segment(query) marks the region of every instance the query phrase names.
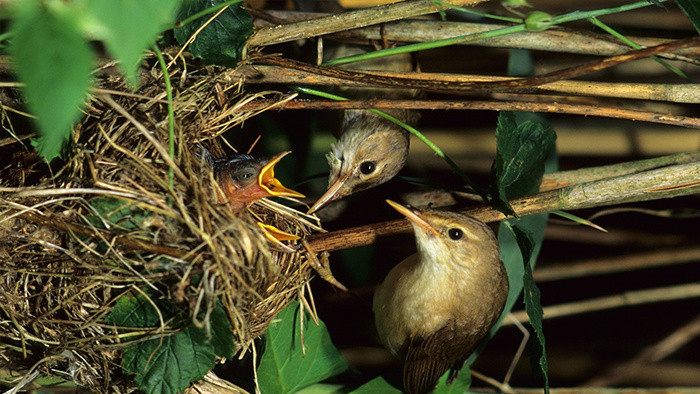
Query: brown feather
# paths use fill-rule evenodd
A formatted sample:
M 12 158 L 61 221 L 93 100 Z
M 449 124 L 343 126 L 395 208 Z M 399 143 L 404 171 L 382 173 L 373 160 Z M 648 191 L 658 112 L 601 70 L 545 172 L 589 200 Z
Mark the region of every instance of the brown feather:
M 459 368 L 467 357 L 477 346 L 485 334 L 485 332 L 470 333 L 465 327 L 458 327 L 453 319 L 442 328 L 426 338 L 413 338 L 406 351 L 403 380 L 405 390 L 409 393 L 425 393 L 433 389 L 441 376 L 451 368 Z

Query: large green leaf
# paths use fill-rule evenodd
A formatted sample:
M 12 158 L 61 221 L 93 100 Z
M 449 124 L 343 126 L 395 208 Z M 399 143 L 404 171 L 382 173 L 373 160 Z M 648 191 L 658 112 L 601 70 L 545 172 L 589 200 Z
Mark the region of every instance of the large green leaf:
M 525 268 L 526 264 L 523 259 L 523 253 L 512 232 L 507 227 L 508 223 L 501 223 L 498 233 L 498 237 L 501 255 L 501 259 L 505 265 L 509 281 L 509 291 L 503 313 L 495 326 L 490 330 L 487 339 L 492 338 L 499 328 L 504 318 L 512 309 L 519 297 L 524 285 Z M 544 239 L 544 234 L 548 218 L 548 214 L 543 214 L 508 220 L 512 224 L 517 223 L 518 227 L 529 232 L 534 245 L 530 251 L 530 260 L 526 263 L 530 267 L 534 267 Z M 546 128 L 551 130 L 542 116 L 528 113 L 516 113 L 515 122 L 533 122 L 542 123 Z M 557 171 L 557 157 L 553 145 L 544 164 L 544 173 Z M 486 345 L 488 339 L 468 358 L 468 364 L 472 364 Z M 541 174 L 534 173 L 534 177 L 541 177 Z
M 292 393 L 302 388 L 340 373 L 346 370 L 348 366 L 346 361 L 332 343 L 325 326 L 321 321 L 317 326 L 307 313 L 302 311 L 298 302 L 293 302 L 276 316 L 265 334 L 265 349 L 258 368 L 258 379 L 260 388 L 263 393 Z
M 168 394 L 181 392 L 193 382 L 200 379 L 214 367 L 217 356 L 232 357 L 235 346 L 230 324 L 223 308 L 218 304 L 211 316 L 212 336 L 208 337 L 205 329 L 195 327 L 192 323 L 178 315 L 176 308 L 167 301 L 158 299 L 152 300 L 153 304 L 141 294 L 135 296 L 128 294 L 119 299 L 105 321 L 120 327 L 159 328 L 160 316 L 165 320 L 184 325 L 184 329 L 176 333 L 135 343 L 124 350 L 122 362 L 122 368 L 126 373 L 135 374 L 135 381 L 141 389 L 148 393 Z
M 194 41 L 189 44 L 189 49 L 193 56 L 200 58 L 207 64 L 217 64 L 225 66 L 234 66 L 240 59 L 247 39 L 253 32 L 252 20 L 248 12 L 242 8 L 241 4 L 236 3 L 231 5 L 213 21 L 200 31 Z M 178 15 L 178 20 L 183 20 L 200 12 L 228 1 L 222 0 L 184 0 L 183 5 Z M 180 28 L 174 29 L 175 37 L 182 46 L 211 16 L 208 15 L 197 19 Z
M 174 24 L 175 15 L 181 0 L 82 0 L 90 19 L 88 26 L 94 36 L 104 41 L 111 54 L 118 60 L 130 83 L 135 86 L 138 82 L 137 72 L 143 53 L 155 40 L 162 31 L 169 28 Z
M 700 34 L 700 1 L 696 0 L 676 0 L 676 1 L 695 27 Z
M 39 3 L 35 1 L 16 2 L 17 7 L 12 29 L 13 39 L 10 49 L 19 79 L 26 84 L 25 91 L 30 111 L 35 115 L 40 137 L 32 142 L 39 154 L 48 161 L 60 156 L 66 143 L 70 138 L 72 124 L 80 118 L 82 104 L 91 81 L 90 74 L 92 56 L 87 43 L 78 30 L 78 23 L 67 6 L 60 2 Z
M 216 358 L 215 350 L 211 343 L 207 343 L 202 329 L 190 327 L 174 335 L 165 336 L 161 339 L 153 339 L 130 346 L 123 353 L 122 367 L 125 372 L 135 374 L 135 380 L 139 387 L 147 393 L 170 394 L 180 393 L 194 381 L 201 379 L 206 373 L 214 367 Z
M 496 129 L 497 149 L 497 156 L 492 168 L 491 185 L 492 205 L 506 214 L 515 215 L 507 200 L 537 193 L 544 171 L 544 163 L 554 146 L 556 135 L 552 128 L 546 123 L 528 120 L 516 122 L 516 113 L 506 111 L 499 113 L 498 124 Z

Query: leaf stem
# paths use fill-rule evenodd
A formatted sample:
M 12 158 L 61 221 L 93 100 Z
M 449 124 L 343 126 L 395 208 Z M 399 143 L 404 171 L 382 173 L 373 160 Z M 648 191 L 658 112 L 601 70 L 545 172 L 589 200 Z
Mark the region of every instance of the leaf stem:
M 174 114 L 173 101 L 172 88 L 169 74 L 165 60 L 158 46 L 154 45 L 153 47 L 158 59 L 159 64 L 162 69 L 166 92 L 167 97 L 168 119 L 169 145 L 169 155 L 173 160 L 175 157 L 175 141 L 174 124 L 175 118 Z M 169 170 L 169 185 L 171 189 L 174 187 L 174 172 L 172 166 Z
M 636 49 L 642 49 L 642 46 L 634 42 L 623 35 L 598 19 L 597 17 L 593 16 L 589 18 L 589 21 L 595 25 L 631 47 L 631 48 Z M 651 56 L 651 58 L 672 72 L 684 79 L 690 82 L 693 82 L 688 76 L 679 69 L 660 58 L 656 56 Z
M 337 65 L 389 56 L 393 55 L 443 47 L 450 45 L 497 37 L 514 33 L 526 31 L 525 23 L 517 25 L 483 32 L 469 34 L 445 39 L 427 42 L 406 45 L 399 47 L 380 50 L 358 55 L 348 56 L 336 59 L 323 63 L 325 65 Z M 552 26 L 559 24 L 588 18 L 631 10 L 651 5 L 647 0 L 644 0 L 622 6 L 590 11 L 576 11 L 553 18 Z M 667 0 L 658 0 L 662 2 Z

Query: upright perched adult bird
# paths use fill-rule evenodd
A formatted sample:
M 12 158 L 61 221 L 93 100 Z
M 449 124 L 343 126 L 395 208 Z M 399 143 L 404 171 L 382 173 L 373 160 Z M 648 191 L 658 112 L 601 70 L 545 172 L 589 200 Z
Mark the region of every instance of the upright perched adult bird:
M 249 207 L 252 203 L 261 198 L 279 196 L 303 198 L 303 194 L 287 188 L 274 176 L 274 166 L 291 151 L 282 152 L 269 159 L 261 159 L 248 154 L 235 153 L 225 157 L 215 158 L 206 148 L 202 147 L 198 154 L 212 169 L 214 178 L 223 192 L 230 207 L 234 212 L 240 212 Z M 272 226 L 258 222 L 265 236 L 273 243 L 278 243 L 285 240 L 298 239 L 299 237 L 285 232 Z
M 500 259 L 498 242 L 491 229 L 482 222 L 461 214 L 433 210 L 417 211 L 387 200 L 390 205 L 410 220 L 414 230 L 418 252 L 404 260 L 390 271 L 383 283 L 376 290 L 373 302 L 377 330 L 382 343 L 396 356 L 404 360 L 403 382 L 405 390 L 410 393 L 423 393 L 432 390 L 440 376 L 451 368 L 455 376 L 467 358 L 475 349 L 502 313 L 509 289 L 506 271 Z
M 368 110 L 345 110 L 338 140 L 333 144 L 327 158 L 330 166 L 329 185 L 327 190 L 312 206 L 308 213 L 313 213 L 330 202 L 356 192 L 380 185 L 394 177 L 404 166 L 408 157 L 409 143 L 409 134 L 405 129 L 391 121 Z M 414 71 L 416 67 L 410 53 L 351 64 L 342 68 L 360 70 L 406 72 Z M 376 99 L 380 98 L 407 99 L 414 98 L 420 93 L 414 89 L 358 88 L 339 88 L 339 93 L 349 98 L 362 99 Z M 383 111 L 408 124 L 416 124 L 420 115 L 415 111 L 398 109 Z M 339 46 L 333 53 L 336 58 L 367 52 L 361 47 Z

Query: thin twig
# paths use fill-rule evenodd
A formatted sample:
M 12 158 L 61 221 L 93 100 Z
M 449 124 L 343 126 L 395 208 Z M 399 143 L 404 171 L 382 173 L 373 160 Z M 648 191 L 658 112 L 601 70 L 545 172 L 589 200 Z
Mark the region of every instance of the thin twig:
M 571 210 L 674 197 L 694 194 L 700 192 L 700 161 L 693 163 L 674 165 L 630 175 L 596 181 L 540 193 L 535 195 L 511 200 L 511 205 L 519 216 L 524 216 L 544 213 L 556 210 Z M 309 237 L 309 243 L 316 252 L 339 250 L 366 245 L 374 242 L 379 237 L 409 232 L 411 228 L 407 219 L 400 219 L 320 234 L 314 234 Z M 485 222 L 499 221 L 506 218 L 504 214 L 486 205 L 462 211 L 461 212 Z
M 430 0 L 411 0 L 392 4 L 373 7 L 313 19 L 285 25 L 268 27 L 259 30 L 248 39 L 248 47 L 256 47 L 276 44 L 357 28 L 437 12 L 448 7 L 438 6 Z M 445 0 L 445 3 L 462 6 L 478 4 L 487 0 Z
M 700 247 L 680 248 L 631 254 L 627 255 L 570 262 L 539 268 L 533 272 L 534 279 L 539 282 L 552 281 L 576 278 L 642 269 L 694 262 L 700 261 Z
M 691 283 L 659 288 L 626 292 L 610 296 L 600 297 L 592 299 L 543 307 L 544 319 L 550 319 L 628 306 L 693 298 L 700 297 L 700 283 Z M 527 314 L 524 310 L 512 312 L 513 316 L 520 322 L 528 322 Z M 504 320 L 503 325 L 509 325 L 511 322 Z
M 597 387 L 612 386 L 619 383 L 641 366 L 657 362 L 665 358 L 672 353 L 689 343 L 700 335 L 700 315 L 697 315 L 694 319 L 676 330 L 671 334 L 656 344 L 645 349 L 632 359 L 613 368 L 604 375 L 593 379 L 583 384 L 583 386 L 590 387 Z
M 700 103 L 700 84 L 660 84 L 638 83 L 610 83 L 606 82 L 561 80 L 532 88 L 532 92 L 543 91 L 588 96 L 651 100 L 684 103 Z M 255 66 L 243 66 L 236 70 L 236 74 L 243 76 L 248 84 L 261 84 L 276 83 L 302 85 L 327 86 L 335 86 L 342 85 L 354 87 L 370 87 L 374 85 L 362 80 L 346 80 L 283 67 L 259 65 Z M 415 80 L 441 81 L 446 83 L 506 81 L 517 79 L 511 77 L 437 73 L 413 72 L 397 72 L 373 71 L 373 74 L 391 77 L 400 77 Z
M 507 81 L 475 82 L 471 81 L 451 82 L 424 80 L 419 80 L 403 77 L 389 77 L 375 73 L 354 71 L 328 66 L 318 66 L 276 56 L 259 56 L 252 60 L 258 63 L 292 68 L 316 74 L 352 81 L 363 81 L 377 86 L 388 87 L 414 88 L 442 92 L 481 92 L 516 91 L 562 80 L 569 79 L 661 53 L 683 48 L 700 46 L 700 36 L 687 39 L 678 40 L 638 50 L 634 50 L 621 55 L 617 55 L 533 77 L 512 79 Z
M 276 107 L 281 110 L 317 110 L 340 109 L 393 109 L 398 108 L 420 110 L 428 109 L 435 110 L 480 110 L 503 111 L 518 111 L 552 113 L 561 113 L 575 115 L 603 117 L 672 125 L 682 127 L 700 129 L 700 118 L 696 118 L 655 112 L 632 110 L 621 108 L 593 105 L 534 102 L 510 101 L 457 101 L 435 100 L 396 100 L 376 99 L 374 100 L 348 100 L 344 101 L 320 100 L 291 100 Z M 275 101 L 266 99 L 253 101 L 241 108 L 245 110 L 257 110 L 268 106 Z
M 177 258 L 184 259 L 191 255 L 191 251 L 184 250 L 167 246 L 148 243 L 132 237 L 122 236 L 116 236 L 104 231 L 94 230 L 85 226 L 74 224 L 52 216 L 42 216 L 27 212 L 19 216 L 23 219 L 33 223 L 66 231 L 85 236 L 88 236 L 100 239 L 104 239 L 109 244 L 115 243 L 124 247 Z

